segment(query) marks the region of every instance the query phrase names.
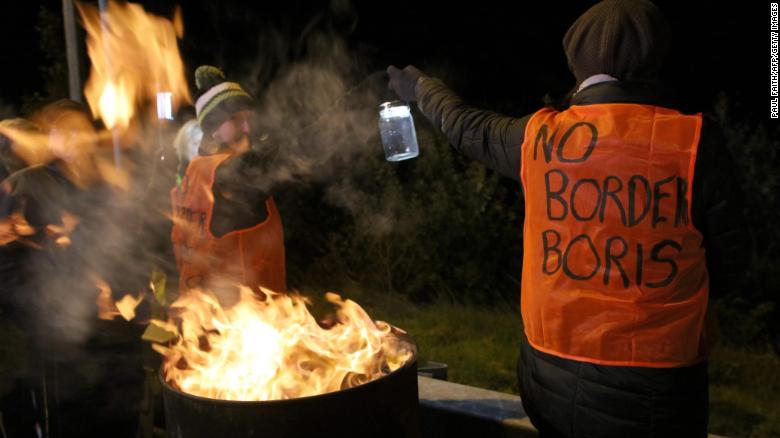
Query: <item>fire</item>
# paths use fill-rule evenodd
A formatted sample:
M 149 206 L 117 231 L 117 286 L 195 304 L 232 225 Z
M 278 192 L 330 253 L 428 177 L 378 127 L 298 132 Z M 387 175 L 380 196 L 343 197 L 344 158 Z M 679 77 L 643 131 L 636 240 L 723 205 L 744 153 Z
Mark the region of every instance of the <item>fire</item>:
M 129 95 L 130 92 L 122 81 L 118 86 L 109 81 L 104 86 L 98 102 L 98 112 L 108 128 L 112 128 L 116 126 L 125 127 L 129 125 L 133 115 L 132 99 Z
M 246 287 L 241 287 L 239 302 L 224 309 L 214 295 L 192 289 L 170 306 L 175 318 L 169 322 L 151 321 L 156 325 L 178 336 L 170 347 L 155 345 L 155 349 L 164 356 L 163 371 L 166 382 L 187 393 L 214 399 L 253 401 L 288 399 L 316 395 L 336 391 L 371 381 L 399 368 L 414 356 L 414 346 L 397 335 L 403 331 L 386 323 L 372 320 L 358 304 L 333 293 L 326 294 L 326 298 L 337 307 L 337 323 L 329 328 L 322 328 L 308 311 L 305 298 L 295 295 L 280 294 L 264 289 L 259 297 Z
M 140 4 L 109 2 L 106 12 L 102 14 L 94 5 L 78 3 L 78 6 L 87 35 L 87 47 L 92 66 L 89 79 L 85 88 L 85 96 L 94 115 L 102 119 L 108 128 L 126 129 L 133 119 L 136 108 L 145 103 L 155 102 L 159 92 L 171 93 L 172 106 L 176 108 L 182 102 L 191 102 L 183 67 L 177 44 L 177 37 L 181 37 L 183 30 L 179 11 L 177 11 L 174 23 L 167 19 L 147 13 Z

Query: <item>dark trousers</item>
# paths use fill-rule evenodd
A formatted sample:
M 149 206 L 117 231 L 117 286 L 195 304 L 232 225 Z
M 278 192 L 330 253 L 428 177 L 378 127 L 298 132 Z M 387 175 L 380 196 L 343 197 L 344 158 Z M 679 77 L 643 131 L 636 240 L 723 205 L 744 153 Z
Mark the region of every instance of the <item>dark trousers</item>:
M 518 382 L 524 408 L 530 419 L 543 438 L 625 437 L 636 438 L 677 437 L 695 438 L 707 436 L 708 408 L 708 379 L 706 362 L 682 368 L 652 368 L 597 365 L 589 363 L 565 359 L 536 350 L 523 338 L 521 348 L 521 356 L 518 362 Z

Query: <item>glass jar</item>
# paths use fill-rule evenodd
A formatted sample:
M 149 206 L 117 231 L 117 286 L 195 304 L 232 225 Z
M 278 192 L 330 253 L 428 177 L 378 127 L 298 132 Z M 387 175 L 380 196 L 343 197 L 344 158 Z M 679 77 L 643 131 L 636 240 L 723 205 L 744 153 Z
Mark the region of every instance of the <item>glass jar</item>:
M 381 104 L 379 112 L 379 129 L 382 143 L 384 148 L 385 156 L 388 161 L 399 161 L 416 157 L 419 152 L 416 134 L 410 108 L 408 104 L 400 101 L 390 101 Z

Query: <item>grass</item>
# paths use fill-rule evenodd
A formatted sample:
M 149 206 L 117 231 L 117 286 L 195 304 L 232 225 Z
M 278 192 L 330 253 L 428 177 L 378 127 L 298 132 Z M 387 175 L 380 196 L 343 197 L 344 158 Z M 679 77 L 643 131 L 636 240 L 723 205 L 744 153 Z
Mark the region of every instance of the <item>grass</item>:
M 354 300 L 364 308 L 373 319 L 386 321 L 408 332 L 418 346 L 418 363 L 422 364 L 429 360 L 448 364 L 448 380 L 509 393 L 516 393 L 516 367 L 522 330 L 519 313 L 519 303 L 516 309 L 508 306 L 498 309 L 480 309 L 452 303 L 442 300 L 434 304 L 416 305 L 401 297 L 385 294 L 364 292 L 351 285 L 340 289 L 342 296 Z M 330 309 L 322 299 L 323 291 L 304 290 L 305 295 L 313 300 L 312 312 L 316 315 L 322 315 Z
M 518 312 L 505 311 L 477 310 L 460 305 L 442 302 L 424 307 L 412 307 L 412 310 L 390 310 L 386 307 L 375 307 L 369 304 L 367 309 L 372 316 L 389 322 L 406 330 L 415 340 L 418 346 L 419 362 L 422 364 L 429 360 L 448 364 L 449 380 L 457 382 L 504 392 L 517 393 L 515 366 L 518 357 L 521 328 Z
M 343 296 L 354 300 L 366 309 L 372 318 L 386 321 L 404 329 L 414 338 L 418 346 L 420 363 L 430 360 L 448 364 L 450 381 L 508 393 L 517 393 L 515 367 L 518 356 L 521 331 L 519 309 L 509 305 L 498 309 L 483 309 L 442 301 L 426 305 L 415 305 L 402 298 L 386 294 L 360 292 L 354 285 L 343 288 Z M 716 345 L 710 357 L 710 432 L 719 435 L 756 438 L 780 436 L 780 358 L 770 351 L 759 351 Z M 316 293 L 306 292 L 315 302 L 315 308 L 322 312 L 324 308 Z
M 717 345 L 713 350 L 710 359 L 710 431 L 721 435 L 752 438 L 780 436 L 780 359 L 771 351 L 759 352 Z

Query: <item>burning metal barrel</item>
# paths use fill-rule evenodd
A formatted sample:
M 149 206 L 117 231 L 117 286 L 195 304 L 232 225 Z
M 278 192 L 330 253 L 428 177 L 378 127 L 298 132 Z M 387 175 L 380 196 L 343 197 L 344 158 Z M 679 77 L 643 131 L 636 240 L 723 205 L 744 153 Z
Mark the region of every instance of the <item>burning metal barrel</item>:
M 166 424 L 169 436 L 175 438 L 224 437 L 419 437 L 417 370 L 416 357 L 412 357 L 405 365 L 389 374 L 359 386 L 320 395 L 284 400 L 258 401 L 234 401 L 210 399 L 183 393 L 166 383 L 161 371 Z
M 157 345 L 153 347 L 165 357 L 160 372 L 168 434 L 175 438 L 221 437 L 399 437 L 418 436 L 418 401 L 416 347 L 404 331 L 381 321 L 375 321 L 355 302 L 329 292 L 326 297 L 337 309 L 332 320 L 323 326 L 308 312 L 305 299 L 294 294 L 280 294 L 266 289 L 259 295 L 242 286 L 239 301 L 224 309 L 215 296 L 192 290 L 172 304 L 169 311 L 176 316 L 169 323 L 157 322 L 176 336 L 167 346 Z

